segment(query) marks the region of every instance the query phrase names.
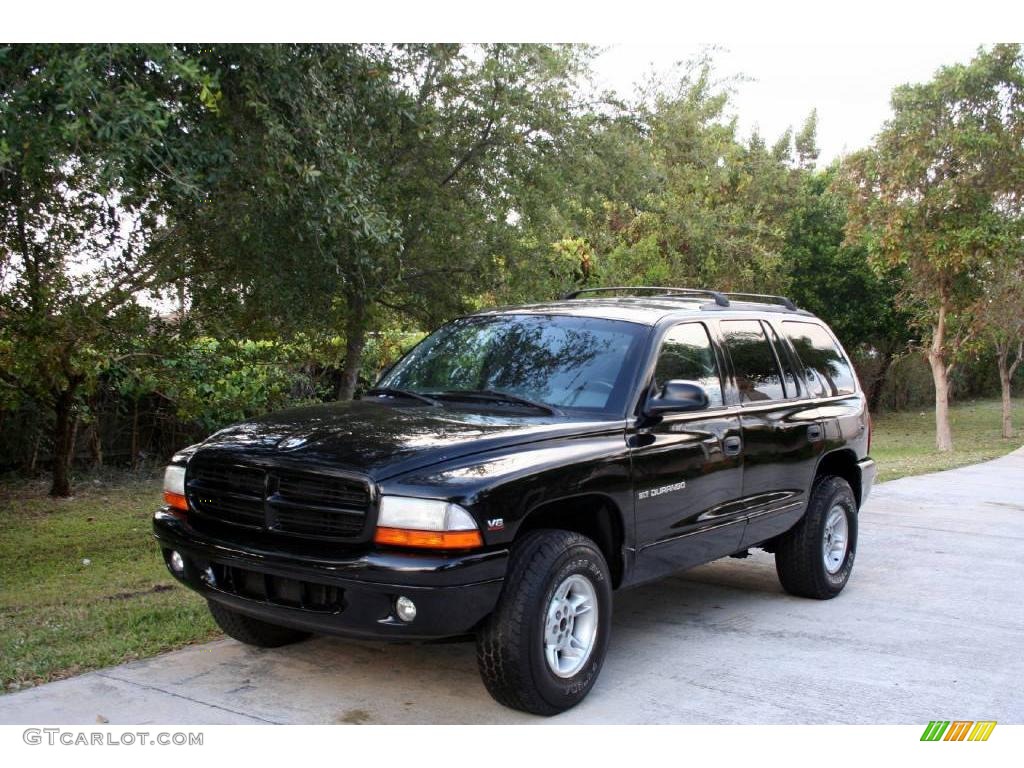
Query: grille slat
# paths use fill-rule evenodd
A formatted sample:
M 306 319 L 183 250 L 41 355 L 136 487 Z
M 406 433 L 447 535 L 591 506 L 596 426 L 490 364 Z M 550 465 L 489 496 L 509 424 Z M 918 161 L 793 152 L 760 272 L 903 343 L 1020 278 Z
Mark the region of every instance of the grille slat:
M 296 477 L 282 477 L 278 479 L 276 495 L 285 500 L 317 506 L 340 508 L 365 509 L 370 500 L 367 488 L 347 480 L 336 480 L 332 478 Z
M 273 467 L 265 469 L 222 462 L 197 455 L 189 464 L 187 472 L 187 493 L 190 504 L 194 510 L 210 519 L 243 527 L 264 529 L 272 533 L 290 536 L 341 539 L 357 539 L 364 531 L 372 497 L 368 481 L 356 478 L 327 476 Z
M 276 529 L 302 535 L 315 535 L 319 534 L 331 536 L 347 537 L 357 535 L 363 528 L 364 520 L 354 515 L 338 514 L 309 511 L 297 512 L 276 510 L 275 515 L 277 523 Z

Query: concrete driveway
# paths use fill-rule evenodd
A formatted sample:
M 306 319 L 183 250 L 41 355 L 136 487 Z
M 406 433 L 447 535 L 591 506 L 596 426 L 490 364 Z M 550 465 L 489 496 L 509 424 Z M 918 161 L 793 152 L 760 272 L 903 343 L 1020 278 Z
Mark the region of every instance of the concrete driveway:
M 793 598 L 781 592 L 771 556 L 759 551 L 746 560 L 724 560 L 617 596 L 611 647 L 599 683 L 582 706 L 546 721 L 502 708 L 489 698 L 478 678 L 472 644 L 386 645 L 322 638 L 280 650 L 256 650 L 225 639 L 0 697 L 0 724 L 95 724 L 99 715 L 114 724 L 299 723 L 924 723 L 936 719 L 1024 721 L 1024 449 L 983 465 L 891 482 L 877 487 L 861 516 L 858 562 L 850 583 L 839 599 L 823 602 Z

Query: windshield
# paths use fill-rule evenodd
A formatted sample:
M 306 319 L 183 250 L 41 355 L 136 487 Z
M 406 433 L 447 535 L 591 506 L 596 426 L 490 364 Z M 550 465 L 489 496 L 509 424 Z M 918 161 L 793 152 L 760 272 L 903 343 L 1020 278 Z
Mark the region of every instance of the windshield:
M 646 326 L 622 321 L 555 315 L 500 315 L 464 318 L 445 325 L 418 345 L 378 382 L 378 387 L 428 394 L 493 391 L 505 393 L 567 411 L 589 412 L 605 416 L 621 416 L 635 370 Z

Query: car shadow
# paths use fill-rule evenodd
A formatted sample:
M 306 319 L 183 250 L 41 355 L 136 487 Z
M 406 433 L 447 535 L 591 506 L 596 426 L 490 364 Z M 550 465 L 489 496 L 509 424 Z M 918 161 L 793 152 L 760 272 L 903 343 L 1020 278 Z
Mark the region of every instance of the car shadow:
M 308 707 L 300 705 L 288 720 L 295 722 L 382 723 L 503 723 L 547 720 L 501 707 L 490 698 L 479 678 L 472 641 L 440 643 L 385 643 L 319 636 L 306 643 L 272 651 L 248 650 L 269 660 L 286 658 L 285 670 L 316 664 L 316 696 L 308 685 L 289 695 L 294 706 L 309 697 Z M 578 707 L 555 719 L 575 721 L 611 707 L 617 688 L 630 683 L 632 662 L 657 637 L 659 643 L 682 649 L 679 639 L 711 629 L 743 631 L 753 605 L 768 600 L 794 600 L 783 592 L 775 574 L 773 558 L 763 552 L 742 560 L 729 559 L 694 568 L 687 573 L 616 593 L 611 642 L 601 679 L 590 696 Z M 326 719 L 316 702 L 329 690 L 346 692 L 334 713 Z M 663 657 L 664 669 L 644 668 L 645 675 L 672 674 L 679 662 L 670 654 Z M 296 674 L 295 679 L 309 679 L 310 674 Z

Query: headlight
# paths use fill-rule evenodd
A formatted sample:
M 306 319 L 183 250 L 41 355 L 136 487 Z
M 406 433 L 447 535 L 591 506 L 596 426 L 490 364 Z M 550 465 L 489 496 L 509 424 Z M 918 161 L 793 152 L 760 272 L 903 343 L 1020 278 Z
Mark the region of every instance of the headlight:
M 172 508 L 184 511 L 189 510 L 185 494 L 185 466 L 173 464 L 166 467 L 164 478 L 163 497 L 166 504 Z
M 440 500 L 385 495 L 381 498 L 375 542 L 379 544 L 437 549 L 464 549 L 482 546 L 482 539 L 475 520 L 468 511 L 456 504 Z

